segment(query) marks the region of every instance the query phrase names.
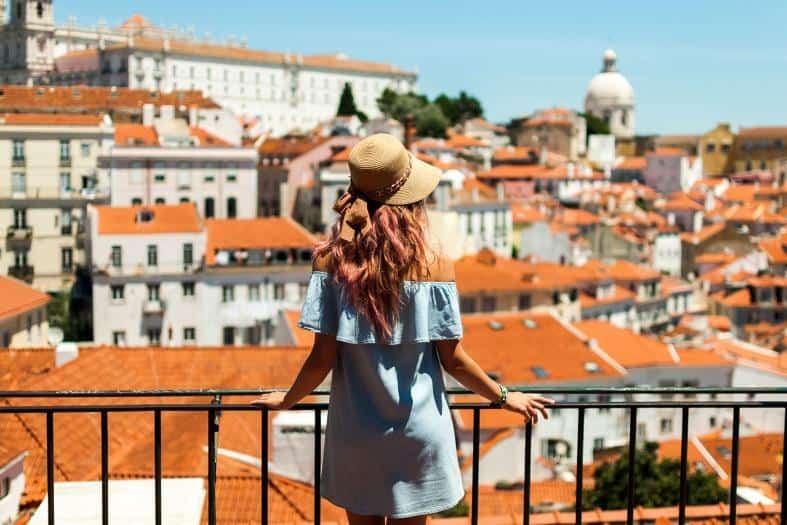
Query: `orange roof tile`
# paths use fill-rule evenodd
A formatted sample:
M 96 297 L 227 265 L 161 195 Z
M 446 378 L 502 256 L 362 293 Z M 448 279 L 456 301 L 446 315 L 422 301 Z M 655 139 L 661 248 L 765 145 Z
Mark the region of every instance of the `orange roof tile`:
M 54 367 L 54 349 L 11 349 L 0 351 L 0 390 L 19 390 L 25 382 L 31 378 L 46 373 Z M 2 282 L 4 278 L 0 278 L 0 287 L 4 286 Z
M 706 253 L 695 257 L 695 263 L 700 264 L 724 264 L 729 263 L 737 259 L 737 255 L 730 253 L 725 253 Z
M 738 135 L 739 138 L 779 137 L 787 137 L 787 127 L 781 126 L 761 126 L 759 127 L 743 127 L 739 128 Z
M 456 148 L 483 147 L 489 146 L 487 142 L 467 135 L 457 134 L 459 133 L 454 133 L 449 135 L 447 142 L 450 145 Z
M 283 313 L 286 321 L 287 327 L 293 338 L 295 346 L 302 347 L 311 347 L 314 342 L 314 333 L 299 327 L 298 322 L 300 315 L 300 310 L 284 310 Z
M 502 382 L 509 384 L 527 384 L 574 381 L 584 381 L 623 376 L 622 372 L 611 365 L 589 347 L 587 339 L 554 317 L 542 314 L 514 313 L 502 313 L 465 315 L 462 320 L 464 329 L 463 345 L 485 371 L 497 374 Z M 545 352 L 544 348 L 560 348 L 560 352 Z M 585 363 L 594 363 L 597 368 L 592 369 Z M 539 368 L 545 372 L 545 376 L 539 372 Z
M 644 170 L 647 165 L 645 156 L 633 156 L 631 157 L 626 157 L 614 168 L 617 170 Z
M 98 217 L 98 233 L 105 235 L 134 234 L 144 234 L 195 233 L 202 231 L 202 223 L 194 203 L 183 203 L 174 205 L 133 206 L 129 207 L 107 206 L 94 206 Z M 139 220 L 141 212 L 152 212 L 152 218 L 148 221 Z
M 119 146 L 135 145 L 154 146 L 159 144 L 157 133 L 153 127 L 133 123 L 129 124 L 123 123 L 119 123 L 115 125 L 115 144 Z
M 304 138 L 300 137 L 292 137 L 270 138 L 261 143 L 258 150 L 261 159 L 265 157 L 278 157 L 291 159 L 299 156 L 315 148 L 330 139 L 330 137 L 309 136 Z
M 101 125 L 104 119 L 104 114 L 80 114 L 58 113 L 8 113 L 0 116 L 0 125 L 19 125 L 42 126 L 78 126 L 93 127 Z
M 602 349 L 617 362 L 626 368 L 665 365 L 676 365 L 674 355 L 670 350 L 667 345 L 655 339 L 637 334 L 630 330 L 624 328 L 620 328 L 605 321 L 597 320 L 587 320 L 575 323 L 577 329 L 591 339 L 596 340 Z
M 502 163 L 508 161 L 528 161 L 533 158 L 538 158 L 538 153 L 533 148 L 522 146 L 507 146 L 494 149 L 493 158 L 494 162 Z
M 721 222 L 704 227 L 697 232 L 691 232 L 681 233 L 679 236 L 682 242 L 688 243 L 696 245 L 705 242 L 725 229 L 725 223 Z
M 494 255 L 491 251 L 485 249 L 474 256 L 466 256 L 458 260 L 454 264 L 457 286 L 460 294 L 472 294 L 484 292 L 514 293 L 538 290 L 565 290 L 577 287 L 577 283 L 573 267 L 560 265 L 555 263 L 530 263 L 523 261 Z
M 633 301 L 636 299 L 636 294 L 627 289 L 617 285 L 613 285 L 613 293 L 606 297 L 600 299 L 589 295 L 585 293 L 580 294 L 580 304 L 583 309 L 592 308 L 597 306 L 606 305 L 622 302 Z
M 189 135 L 198 140 L 198 146 L 204 147 L 213 146 L 217 146 L 226 147 L 233 145 L 216 135 L 209 132 L 202 128 L 193 126 L 189 128 Z
M 210 219 L 206 220 L 207 237 L 206 253 L 205 257 L 207 265 L 214 265 L 216 252 L 222 250 L 255 249 L 309 249 L 315 244 L 316 240 L 311 234 L 295 221 L 286 217 L 263 217 L 252 219 Z
M 660 273 L 648 267 L 635 264 L 626 260 L 618 259 L 606 266 L 608 275 L 616 281 L 640 281 L 657 279 L 661 277 Z
M 784 248 L 787 246 L 787 235 L 783 235 L 783 236 L 771 239 L 766 239 L 759 242 L 758 246 L 767 256 L 771 264 L 787 264 L 787 249 Z
M 50 296 L 35 289 L 22 282 L 12 278 L 0 276 L 0 306 L 0 320 L 6 319 L 13 316 L 17 316 L 33 310 L 47 304 L 51 300 Z
M 647 153 L 647 156 L 687 156 L 686 152 L 683 149 L 674 147 L 660 147 L 653 151 Z
M 512 203 L 511 208 L 513 223 L 516 224 L 529 223 L 534 222 L 543 221 L 547 218 L 542 212 L 535 208 L 521 203 Z
M 680 193 L 670 195 L 670 197 L 661 207 L 666 210 L 673 211 L 703 211 L 704 207 L 693 200 L 685 193 L 679 192 Z
M 523 179 L 528 180 L 539 179 L 565 180 L 570 178 L 579 179 L 604 179 L 604 174 L 593 170 L 588 176 L 584 174 L 582 169 L 578 167 L 574 167 L 573 173 L 570 177 L 567 165 L 552 167 L 539 164 L 522 165 L 504 164 L 492 167 L 489 171 L 481 172 L 476 175 L 479 179 L 488 179 L 492 180 L 501 179 L 508 180 Z

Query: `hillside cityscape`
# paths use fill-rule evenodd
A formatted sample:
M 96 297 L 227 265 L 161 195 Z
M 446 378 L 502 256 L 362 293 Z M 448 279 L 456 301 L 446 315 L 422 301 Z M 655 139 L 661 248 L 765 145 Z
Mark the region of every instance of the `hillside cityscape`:
M 29 524 L 62 523 L 153 523 L 157 512 L 166 524 L 347 522 L 343 510 L 325 500 L 315 509 L 315 436 L 324 430 L 326 411 L 261 412 L 213 408 L 215 432 L 207 432 L 204 411 L 71 411 L 74 405 L 249 403 L 249 390 L 288 388 L 310 350 L 315 335 L 297 326 L 312 267 L 312 251 L 337 218 L 332 205 L 349 187 L 349 151 L 361 138 L 377 133 L 393 134 L 418 158 L 443 172 L 427 203 L 431 243 L 454 261 L 466 349 L 494 379 L 512 387 L 549 389 L 560 404 L 547 420 L 526 427 L 520 415 L 498 410 L 453 409 L 457 454 L 468 497 L 453 510 L 429 518 L 436 524 L 575 523 L 718 524 L 784 523 L 784 441 L 787 368 L 787 122 L 744 127 L 718 114 L 718 125 L 692 134 L 638 135 L 635 89 L 626 77 L 626 55 L 599 48 L 598 73 L 576 89 L 576 106 L 512 107 L 507 121 L 486 120 L 482 100 L 462 89 L 430 98 L 419 91 L 419 71 L 360 57 L 251 49 L 244 40 L 217 41 L 160 25 L 138 13 L 115 25 L 56 24 L 53 0 L 0 0 L 0 328 L 0 524 Z M 478 395 L 451 393 L 452 403 L 478 403 Z M 101 399 L 67 396 L 68 392 L 105 392 Z M 190 390 L 248 391 L 201 396 Z M 160 393 L 129 400 L 121 392 Z M 629 494 L 627 472 L 635 476 L 637 490 Z M 325 392 L 312 395 L 309 402 L 328 402 Z M 270 490 L 261 504 L 260 485 Z

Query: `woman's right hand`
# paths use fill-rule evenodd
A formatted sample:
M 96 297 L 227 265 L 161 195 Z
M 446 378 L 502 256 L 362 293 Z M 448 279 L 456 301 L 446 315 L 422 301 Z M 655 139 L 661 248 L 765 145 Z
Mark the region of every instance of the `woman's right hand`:
M 509 392 L 507 396 L 506 402 L 503 408 L 523 415 L 526 422 L 532 421 L 534 424 L 538 422 L 540 413 L 545 420 L 549 418 L 547 410 L 548 406 L 552 405 L 556 402 L 553 399 L 537 395 L 528 394 L 520 392 Z

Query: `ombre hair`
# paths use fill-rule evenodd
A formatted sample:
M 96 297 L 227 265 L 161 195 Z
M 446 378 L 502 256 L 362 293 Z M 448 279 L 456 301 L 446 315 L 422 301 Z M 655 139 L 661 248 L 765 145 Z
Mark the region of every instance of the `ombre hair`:
M 425 280 L 429 273 L 428 257 L 431 252 L 427 244 L 427 224 L 424 200 L 410 204 L 392 206 L 369 201 L 369 211 L 371 222 L 369 231 L 350 242 L 340 239 L 341 218 L 332 228 L 328 239 L 315 247 L 315 257 L 328 257 L 331 262 L 333 277 L 344 286 L 347 300 L 359 313 L 369 321 L 378 337 L 385 341 L 390 339 L 394 323 L 398 321 L 403 282 L 407 280 Z

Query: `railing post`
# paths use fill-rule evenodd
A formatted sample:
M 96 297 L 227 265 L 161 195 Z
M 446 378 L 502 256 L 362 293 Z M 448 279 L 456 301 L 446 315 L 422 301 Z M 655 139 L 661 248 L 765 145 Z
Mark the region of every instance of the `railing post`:
M 154 412 L 154 474 L 155 510 L 155 525 L 162 525 L 162 449 L 161 436 L 162 432 L 161 427 L 161 410 L 157 408 Z
M 687 459 L 688 437 L 689 413 L 689 408 L 685 405 L 682 410 L 681 445 L 680 467 L 679 498 L 679 506 L 678 525 L 684 525 L 685 523 L 687 500 Z
M 473 408 L 473 425 L 472 448 L 472 474 L 471 497 L 471 525 L 478 525 L 478 513 L 479 473 L 480 427 L 480 408 Z
M 55 496 L 54 489 L 54 421 L 53 417 L 54 415 L 52 411 L 46 411 L 46 418 L 47 462 L 47 490 L 48 496 L 47 500 L 48 504 L 47 512 L 48 522 L 49 525 L 55 525 L 55 504 L 54 500 Z
M 780 521 L 781 525 L 787 525 L 787 404 L 784 408 L 783 437 L 782 462 L 781 493 L 781 516 Z
M 532 437 L 532 429 L 533 427 L 532 420 L 528 420 L 525 426 L 525 445 L 524 458 L 523 501 L 523 525 L 530 525 L 531 477 L 531 459 Z
M 109 466 L 108 457 L 108 414 L 106 410 L 100 411 L 101 429 L 101 488 L 102 510 L 102 525 L 109 525 L 109 501 L 108 478 L 108 470 Z
M 269 517 L 268 505 L 269 501 L 268 489 L 269 473 L 268 460 L 269 452 L 268 416 L 269 412 L 267 407 L 263 407 L 261 411 L 261 502 L 261 525 L 268 525 Z
M 633 406 L 630 409 L 629 434 L 628 466 L 627 481 L 627 513 L 626 515 L 627 525 L 632 525 L 634 521 L 633 518 L 635 501 L 634 494 L 635 463 L 636 461 L 636 436 L 637 408 Z
M 737 496 L 739 441 L 739 431 L 740 409 L 739 405 L 733 408 L 732 446 L 730 494 L 730 510 L 729 525 L 736 525 L 737 519 Z
M 208 411 L 208 508 L 208 521 L 209 525 L 216 525 L 216 479 L 217 457 L 217 436 L 219 429 L 219 410 L 217 407 L 221 402 L 221 395 L 216 395 L 212 401 L 211 406 Z
M 314 521 L 315 525 L 321 524 L 321 498 L 320 494 L 321 458 L 321 409 L 315 409 L 314 414 Z
M 583 455 L 584 433 L 584 427 L 585 407 L 578 407 L 578 414 L 577 450 L 576 455 L 576 476 L 575 499 L 575 524 L 581 525 L 582 521 L 582 506 L 583 484 Z

